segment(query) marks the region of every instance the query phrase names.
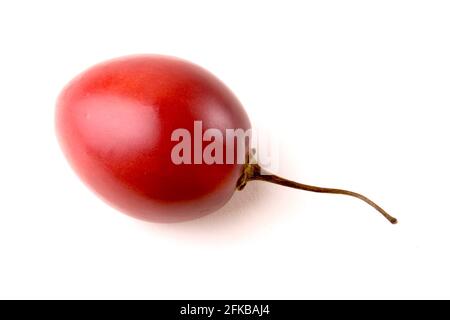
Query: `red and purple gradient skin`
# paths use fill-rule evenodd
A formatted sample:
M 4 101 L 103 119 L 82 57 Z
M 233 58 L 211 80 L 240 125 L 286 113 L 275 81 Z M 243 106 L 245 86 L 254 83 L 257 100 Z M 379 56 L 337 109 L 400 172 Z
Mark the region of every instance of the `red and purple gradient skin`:
M 204 69 L 191 63 L 176 58 L 156 55 L 139 55 L 115 59 L 97 65 L 80 74 L 65 87 L 58 99 L 56 113 L 56 131 L 61 146 L 72 167 L 85 183 L 104 200 L 124 213 L 140 219 L 159 222 L 173 222 L 193 219 L 215 211 L 224 205 L 235 191 L 236 183 L 243 171 L 243 164 L 174 164 L 171 159 L 171 151 L 178 141 L 171 141 L 172 132 L 179 128 L 186 128 L 194 137 L 193 124 L 196 120 L 202 121 L 203 130 L 211 128 L 219 129 L 225 137 L 225 129 L 250 129 L 251 125 L 246 112 L 236 97 L 220 80 Z M 224 154 L 233 146 L 224 145 Z

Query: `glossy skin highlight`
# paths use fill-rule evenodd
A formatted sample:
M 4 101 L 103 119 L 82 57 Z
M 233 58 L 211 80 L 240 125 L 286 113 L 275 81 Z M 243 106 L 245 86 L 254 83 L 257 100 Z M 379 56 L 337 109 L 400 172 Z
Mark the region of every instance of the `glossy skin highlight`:
M 84 182 L 104 200 L 126 214 L 148 221 L 171 222 L 193 219 L 210 213 L 220 208 L 230 199 L 236 188 L 236 184 L 243 171 L 243 164 L 209 164 L 175 165 L 171 159 L 171 149 L 178 143 L 170 140 L 174 129 L 185 128 L 193 133 L 193 121 L 202 120 L 204 131 L 210 128 L 219 129 L 225 137 L 225 129 L 247 129 L 251 127 L 247 114 L 238 100 L 224 84 L 209 72 L 198 66 L 176 58 L 153 55 L 141 55 L 120 58 L 102 63 L 87 70 L 71 81 L 61 93 L 57 103 L 56 116 L 56 130 L 60 144 L 71 165 Z M 225 145 L 224 154 L 230 146 Z

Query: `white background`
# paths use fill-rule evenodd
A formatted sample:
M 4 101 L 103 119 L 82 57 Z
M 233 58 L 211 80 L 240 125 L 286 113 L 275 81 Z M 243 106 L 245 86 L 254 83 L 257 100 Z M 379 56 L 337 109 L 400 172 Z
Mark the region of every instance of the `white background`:
M 450 104 L 450 3 L 446 1 L 386 1 L 2 1 L 0 6 L 0 298 L 172 298 L 237 299 L 364 298 L 450 298 L 450 186 L 449 116 Z M 280 174 L 307 183 L 352 189 L 369 195 L 399 219 L 399 224 L 393 227 L 374 210 L 358 200 L 341 196 L 314 194 L 256 182 L 237 194 L 221 211 L 198 221 L 173 225 L 148 224 L 134 220 L 108 207 L 84 186 L 68 166 L 56 142 L 53 125 L 55 99 L 64 84 L 81 71 L 102 60 L 133 53 L 160 53 L 183 57 L 209 69 L 230 86 L 244 104 L 254 125 L 269 129 L 280 141 Z

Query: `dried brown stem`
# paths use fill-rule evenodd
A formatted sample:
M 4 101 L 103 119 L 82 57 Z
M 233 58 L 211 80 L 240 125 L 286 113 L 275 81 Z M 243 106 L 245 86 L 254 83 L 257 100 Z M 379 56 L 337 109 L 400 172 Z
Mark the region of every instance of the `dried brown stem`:
M 326 188 L 308 185 L 296 182 L 271 174 L 261 174 L 261 167 L 257 164 L 248 164 L 246 167 L 244 172 L 238 182 L 237 187 L 238 190 L 242 190 L 245 186 L 248 181 L 256 180 L 269 182 L 289 187 L 303 190 L 308 191 L 320 193 L 337 194 L 341 194 L 351 196 L 359 199 L 365 202 L 371 206 L 383 215 L 387 220 L 393 224 L 397 224 L 397 219 L 388 214 L 387 212 L 374 202 L 365 196 L 355 192 L 341 189 L 330 188 Z

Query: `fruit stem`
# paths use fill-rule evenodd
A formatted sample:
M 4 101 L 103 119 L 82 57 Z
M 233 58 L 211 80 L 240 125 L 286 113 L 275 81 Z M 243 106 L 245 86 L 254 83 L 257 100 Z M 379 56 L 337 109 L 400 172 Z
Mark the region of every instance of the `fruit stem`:
M 256 180 L 269 182 L 293 188 L 312 192 L 334 194 L 341 194 L 351 196 L 359 199 L 365 202 L 371 206 L 383 215 L 387 220 L 393 224 L 397 224 L 397 219 L 393 217 L 378 205 L 374 202 L 365 196 L 355 192 L 341 189 L 319 187 L 315 186 L 308 185 L 296 182 L 283 178 L 273 174 L 262 174 L 261 167 L 257 164 L 247 164 L 243 174 L 238 182 L 237 189 L 242 190 L 245 186 L 248 181 Z

